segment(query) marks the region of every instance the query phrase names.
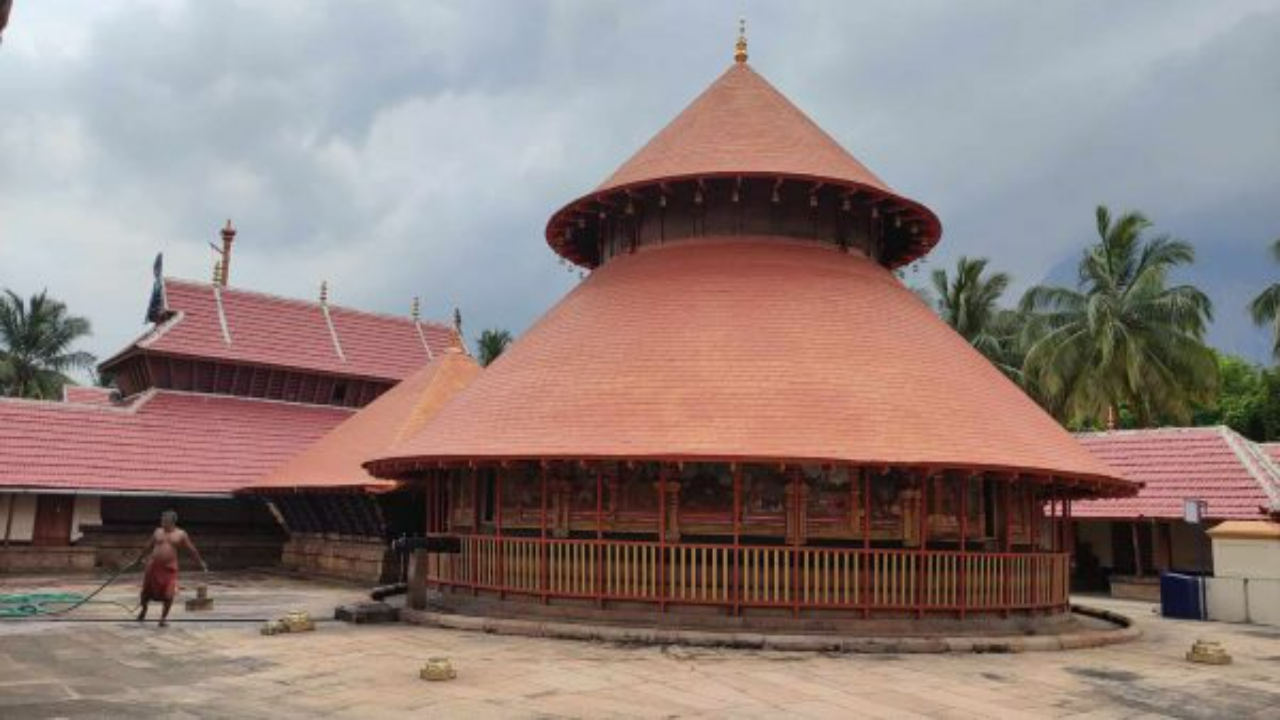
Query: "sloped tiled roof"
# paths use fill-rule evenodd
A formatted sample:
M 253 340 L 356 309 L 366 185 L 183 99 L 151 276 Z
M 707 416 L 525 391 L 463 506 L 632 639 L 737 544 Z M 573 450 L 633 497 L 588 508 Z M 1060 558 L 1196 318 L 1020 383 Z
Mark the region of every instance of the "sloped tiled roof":
M 109 388 L 86 386 L 77 386 L 68 384 L 63 387 L 63 401 L 68 403 L 111 406 L 116 404 L 115 391 Z
M 1133 489 L 1087 451 L 881 265 L 827 245 L 784 238 L 718 238 L 644 247 L 599 267 L 522 336 L 418 434 L 395 448 L 374 474 L 407 469 L 417 461 L 518 459 L 523 458 L 815 461 L 1027 471 L 1086 479 L 1097 492 L 1124 494 Z
M 1076 502 L 1072 507 L 1072 516 L 1090 518 L 1183 518 L 1185 500 L 1205 500 L 1208 505 L 1208 517 L 1217 520 L 1258 518 L 1266 506 L 1280 509 L 1280 469 L 1261 447 L 1225 427 L 1201 427 L 1117 431 L 1077 434 L 1081 443 L 1124 478 L 1144 484 L 1138 495 L 1128 498 Z
M 440 355 L 426 367 L 406 379 L 267 475 L 245 490 L 264 491 L 290 489 L 350 488 L 383 489 L 394 487 L 395 483 L 374 478 L 363 467 L 364 462 L 382 453 L 399 441 L 415 434 L 451 399 L 474 380 L 481 369 L 471 357 L 459 351 L 451 350 Z
M 169 317 L 119 354 L 102 364 L 105 369 L 137 351 L 288 368 L 348 376 L 398 381 L 411 374 L 447 348 L 459 346 L 453 329 L 439 323 L 415 322 L 412 318 L 377 314 L 204 283 L 166 278 L 164 282 L 165 307 Z
M 909 263 L 937 243 L 942 233 L 940 221 L 928 208 L 895 192 L 749 65 L 735 62 L 683 111 L 591 193 L 558 211 L 548 224 L 547 239 L 555 250 L 575 262 L 584 262 L 572 252 L 572 243 L 563 237 L 564 226 L 592 199 L 608 193 L 668 181 L 713 177 L 777 177 L 830 184 L 864 192 L 907 208 L 909 216 L 923 221 L 917 248 L 893 259 L 894 266 Z
M 247 485 L 352 415 L 350 409 L 241 398 L 154 390 L 138 396 L 125 406 L 0 399 L 0 488 L 48 489 L 165 494 L 222 495 Z

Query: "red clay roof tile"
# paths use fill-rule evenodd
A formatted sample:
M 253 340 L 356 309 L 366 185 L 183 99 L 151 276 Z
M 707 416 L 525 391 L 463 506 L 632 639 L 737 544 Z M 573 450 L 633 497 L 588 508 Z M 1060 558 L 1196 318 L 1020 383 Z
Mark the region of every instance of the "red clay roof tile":
M 102 364 L 107 369 L 127 355 L 137 351 L 238 362 L 384 380 L 399 381 L 428 363 L 436 355 L 459 344 L 453 329 L 438 323 L 416 322 L 410 318 L 362 312 L 335 305 L 323 306 L 319 303 L 289 299 L 251 291 L 167 278 L 164 282 L 166 308 L 174 316 L 156 326 L 123 351 Z
M 400 383 L 245 490 L 311 489 L 320 488 L 355 487 L 370 489 L 390 489 L 395 483 L 373 478 L 361 465 L 368 459 L 385 452 L 399 440 L 415 434 L 455 395 L 471 383 L 480 372 L 480 366 L 469 356 L 453 349 L 440 355 L 427 366 Z
M 253 482 L 290 455 L 351 416 L 352 411 L 342 408 L 168 391 L 150 391 L 134 398 L 127 406 L 110 406 L 0 399 L 0 488 L 63 489 L 91 492 L 132 492 L 166 494 L 223 495 Z
M 1095 480 L 1109 493 L 1133 492 L 949 327 L 883 266 L 832 247 L 788 238 L 719 238 L 648 247 L 605 263 L 555 306 L 417 435 L 396 447 L 374 470 L 381 473 L 417 460 L 532 458 L 633 458 L 819 461 L 1028 471 Z
M 1123 519 L 1140 518 L 1182 518 L 1185 500 L 1205 500 L 1208 504 L 1208 514 L 1213 520 L 1258 518 L 1263 507 L 1280 508 L 1280 469 L 1261 447 L 1225 427 L 1200 427 L 1082 433 L 1076 436 L 1086 448 L 1123 477 L 1144 484 L 1136 497 L 1076 502 L 1071 508 L 1074 517 Z

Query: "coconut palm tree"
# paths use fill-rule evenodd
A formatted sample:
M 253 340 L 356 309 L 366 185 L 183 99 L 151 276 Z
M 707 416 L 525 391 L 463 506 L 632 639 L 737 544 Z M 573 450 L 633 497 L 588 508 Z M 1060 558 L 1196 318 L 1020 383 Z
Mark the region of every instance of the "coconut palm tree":
M 953 278 L 945 269 L 934 269 L 931 278 L 936 299 L 932 301 L 940 317 L 994 364 L 1013 379 L 1019 379 L 1022 359 L 1018 349 L 1020 316 L 1018 312 L 999 307 L 999 301 L 1010 283 L 1010 276 L 1002 271 L 985 275 L 989 259 L 961 257 L 957 262 Z
M 513 340 L 511 333 L 503 329 L 489 329 L 483 331 L 477 340 L 478 357 L 480 365 L 487 366 L 499 357 Z
M 72 382 L 66 372 L 90 367 L 94 361 L 92 354 L 72 349 L 76 342 L 91 333 L 90 323 L 87 319 L 69 314 L 64 303 L 49 297 L 45 290 L 25 301 L 10 289 L 0 296 L 0 394 L 37 399 L 53 399 L 59 397 L 65 384 Z
M 1273 358 L 1280 361 L 1280 283 L 1270 285 L 1249 304 L 1249 310 L 1253 320 L 1258 326 L 1271 325 L 1273 335 Z M 1274 259 L 1280 262 L 1280 238 L 1272 242 L 1270 250 Z
M 1024 367 L 1028 387 L 1061 421 L 1081 427 L 1114 422 L 1123 406 L 1143 427 L 1165 420 L 1188 422 L 1194 403 L 1211 402 L 1216 391 L 1217 373 L 1214 355 L 1203 343 L 1203 333 L 1213 314 L 1209 298 L 1193 285 L 1167 285 L 1170 270 L 1194 262 L 1192 245 L 1166 236 L 1145 237 L 1152 223 L 1139 212 L 1127 212 L 1114 219 L 1104 205 L 1095 211 L 1099 242 L 1086 249 L 1079 264 L 1077 289 L 1037 285 L 1025 294 L 1020 306 L 1028 318 L 1023 333 L 1027 354 Z

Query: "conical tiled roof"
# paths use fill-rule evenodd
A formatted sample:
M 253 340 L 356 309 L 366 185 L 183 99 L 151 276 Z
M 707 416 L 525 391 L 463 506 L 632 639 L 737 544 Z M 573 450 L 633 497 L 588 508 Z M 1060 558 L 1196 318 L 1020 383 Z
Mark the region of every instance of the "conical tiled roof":
M 1072 478 L 1107 496 L 1129 494 L 1135 489 L 1095 458 L 881 265 L 826 245 L 787 238 L 721 238 L 647 247 L 607 262 L 570 293 L 423 429 L 371 466 L 377 474 L 392 474 L 434 462 L 522 459 L 634 459 L 823 462 L 1021 472 Z
M 941 223 L 927 207 L 901 196 L 853 156 L 745 62 L 733 64 L 689 106 L 591 193 L 565 206 L 552 217 L 547 228 L 547 240 L 558 253 L 579 264 L 593 264 L 580 256 L 565 232 L 573 216 L 598 199 L 613 193 L 654 184 L 700 178 L 731 177 L 765 177 L 838 186 L 902 210 L 904 219 L 920 224 L 912 246 L 898 249 L 887 259 L 892 266 L 902 265 L 927 253 L 941 236 Z
M 455 349 L 445 351 L 425 367 L 407 378 L 246 490 L 265 491 L 288 489 L 323 489 L 348 488 L 389 489 L 395 484 L 374 478 L 361 466 L 365 461 L 386 451 L 400 441 L 416 434 L 459 392 L 473 382 L 481 370 L 471 357 Z

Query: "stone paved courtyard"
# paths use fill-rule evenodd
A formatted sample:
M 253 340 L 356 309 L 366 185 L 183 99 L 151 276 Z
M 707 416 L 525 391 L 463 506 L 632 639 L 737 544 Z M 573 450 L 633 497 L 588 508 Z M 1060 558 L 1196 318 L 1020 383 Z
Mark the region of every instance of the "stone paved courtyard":
M 1090 650 L 1012 655 L 841 655 L 626 646 L 508 637 L 404 626 L 350 626 L 327 620 L 313 633 L 264 638 L 251 620 L 301 608 L 328 618 L 337 603 L 361 598 L 360 588 L 248 573 L 212 576 L 209 583 L 217 608 L 210 614 L 194 614 L 175 607 L 173 625 L 167 630 L 127 621 L 118 607 L 98 604 L 74 615 L 80 621 L 0 621 L 0 718 L 109 717 L 461 717 L 1091 717 L 1280 718 L 1280 631 L 1245 626 L 1167 621 L 1154 617 L 1146 604 L 1086 599 L 1136 618 L 1145 636 L 1135 643 Z M 1219 639 L 1236 658 L 1232 666 L 1216 667 L 1189 664 L 1181 657 L 1195 638 Z M 95 586 L 94 578 L 0 578 L 0 592 L 41 589 L 85 590 Z M 430 684 L 417 679 L 417 669 L 429 656 L 448 656 L 459 672 L 456 681 Z M 109 598 L 132 604 L 131 577 L 104 593 Z

